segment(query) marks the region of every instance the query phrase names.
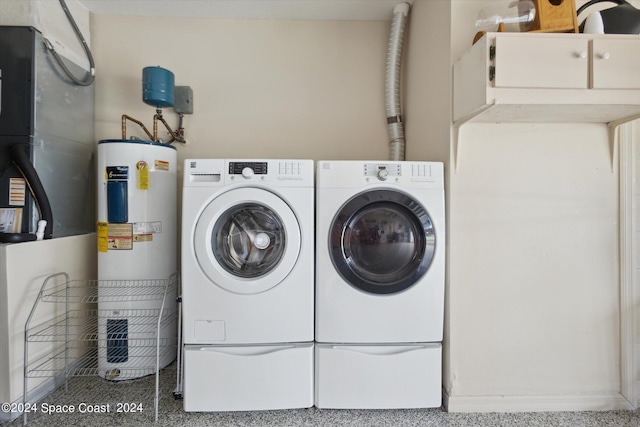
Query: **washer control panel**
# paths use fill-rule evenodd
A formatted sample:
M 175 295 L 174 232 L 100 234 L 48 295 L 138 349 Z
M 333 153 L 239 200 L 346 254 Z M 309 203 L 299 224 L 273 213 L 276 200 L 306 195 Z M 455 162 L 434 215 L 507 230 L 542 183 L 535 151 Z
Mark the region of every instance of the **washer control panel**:
M 229 162 L 229 175 L 241 175 L 246 178 L 250 178 L 254 175 L 266 175 L 268 172 L 268 162 Z
M 286 187 L 314 187 L 314 161 L 305 159 L 185 159 L 184 168 L 184 186 L 221 186 L 235 184 L 251 185 L 255 184 Z

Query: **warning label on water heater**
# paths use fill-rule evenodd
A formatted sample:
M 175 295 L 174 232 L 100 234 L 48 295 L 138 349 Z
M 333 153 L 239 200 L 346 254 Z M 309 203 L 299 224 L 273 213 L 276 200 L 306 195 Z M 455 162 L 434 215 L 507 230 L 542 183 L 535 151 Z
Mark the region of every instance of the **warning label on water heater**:
M 162 233 L 162 221 L 154 221 L 150 222 L 144 222 L 120 224 L 103 222 L 97 222 L 98 252 L 107 252 L 111 250 L 133 250 L 133 243 L 149 242 L 153 241 L 154 234 Z
M 160 160 L 155 160 L 155 169 L 158 170 L 169 171 L 169 165 L 170 165 L 168 161 Z
M 153 234 L 135 234 L 133 238 L 134 243 L 147 242 L 149 242 L 153 240 Z
M 156 234 L 162 233 L 162 221 L 154 221 L 150 222 L 139 222 L 133 223 L 134 243 L 144 242 L 148 242 L 153 241 L 153 235 Z
M 133 234 L 151 234 L 162 233 L 162 221 L 153 221 L 151 222 L 139 222 L 133 223 Z
M 108 250 L 131 250 L 133 243 L 133 234 L 132 230 L 134 225 L 129 223 L 125 224 L 118 224 L 108 223 Z

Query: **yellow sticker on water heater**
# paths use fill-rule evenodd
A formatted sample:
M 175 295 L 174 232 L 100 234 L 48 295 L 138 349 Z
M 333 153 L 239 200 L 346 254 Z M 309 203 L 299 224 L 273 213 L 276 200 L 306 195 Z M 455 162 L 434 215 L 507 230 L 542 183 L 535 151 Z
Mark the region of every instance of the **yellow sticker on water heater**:
M 138 174 L 138 188 L 141 190 L 149 190 L 149 168 L 147 163 L 143 161 L 139 161 L 137 164 Z
M 108 252 L 108 223 L 99 221 L 97 224 L 97 238 L 98 252 Z

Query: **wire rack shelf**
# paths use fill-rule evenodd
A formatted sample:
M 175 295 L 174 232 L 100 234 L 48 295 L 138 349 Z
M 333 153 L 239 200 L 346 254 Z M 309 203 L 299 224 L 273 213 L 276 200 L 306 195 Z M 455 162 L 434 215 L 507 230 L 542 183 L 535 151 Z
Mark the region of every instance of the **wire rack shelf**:
M 67 273 L 57 273 L 47 277 L 44 281 L 25 324 L 24 335 L 24 363 L 23 404 L 27 404 L 28 378 L 49 378 L 63 374 L 67 390 L 69 377 L 102 375 L 100 363 L 105 361 L 122 378 L 137 378 L 156 374 L 155 400 L 155 421 L 158 417 L 160 360 L 170 360 L 178 354 L 178 338 L 176 334 L 162 332 L 170 329 L 180 321 L 176 300 L 179 289 L 179 278 L 176 272 L 167 279 L 133 280 L 70 280 Z M 42 303 L 54 303 L 54 315 L 43 316 L 38 309 Z M 126 332 L 112 327 L 109 321 L 126 321 Z M 23 416 L 23 424 L 27 425 L 27 412 Z M 116 353 L 109 360 L 105 355 Z

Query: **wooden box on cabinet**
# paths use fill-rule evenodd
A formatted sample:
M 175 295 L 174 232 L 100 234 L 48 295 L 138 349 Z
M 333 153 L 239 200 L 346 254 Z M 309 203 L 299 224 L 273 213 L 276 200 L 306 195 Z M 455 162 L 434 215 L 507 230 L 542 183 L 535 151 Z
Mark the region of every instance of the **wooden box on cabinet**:
M 472 46 L 454 65 L 453 88 L 454 97 L 453 114 L 454 122 L 463 123 L 468 121 L 491 122 L 599 122 L 606 123 L 640 115 L 640 37 L 633 35 L 609 35 L 542 33 L 488 33 Z
M 536 9 L 536 14 L 529 31 L 550 32 L 578 32 L 578 26 L 575 0 L 532 0 Z

